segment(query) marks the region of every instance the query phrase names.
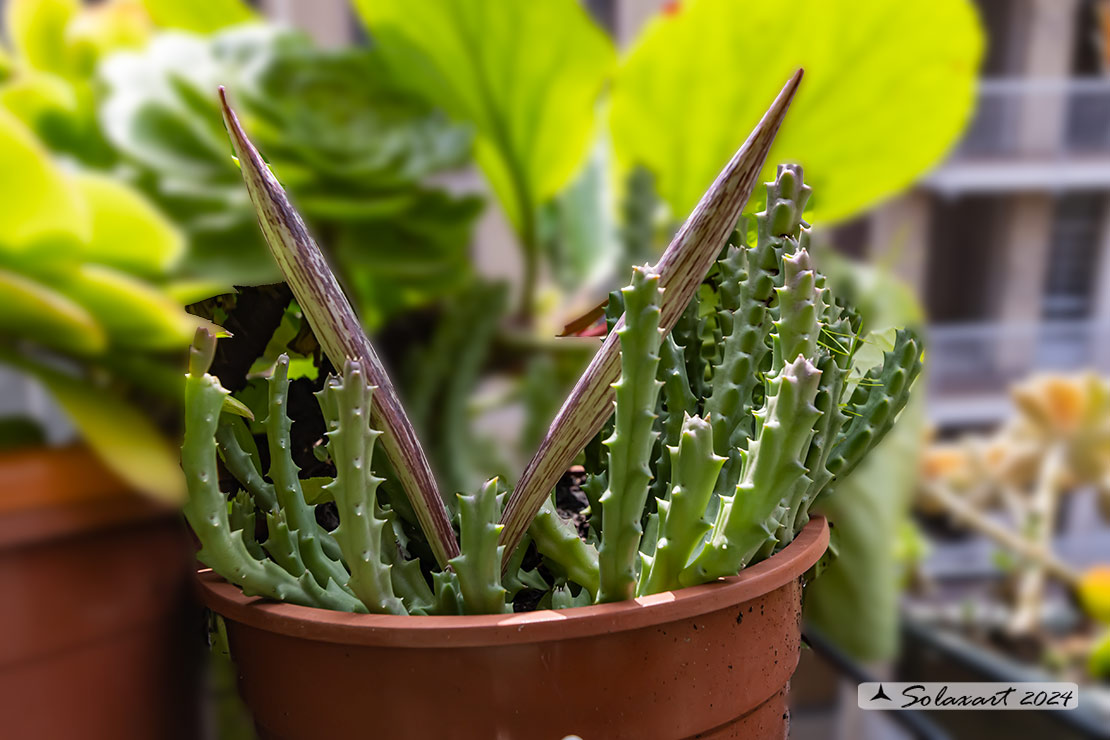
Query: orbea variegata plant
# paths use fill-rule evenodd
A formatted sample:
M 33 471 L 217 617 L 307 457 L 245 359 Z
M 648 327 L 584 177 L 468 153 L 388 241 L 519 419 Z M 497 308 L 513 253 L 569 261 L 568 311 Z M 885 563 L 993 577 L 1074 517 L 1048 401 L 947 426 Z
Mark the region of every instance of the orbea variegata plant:
M 802 215 L 809 193 L 798 167 L 783 167 L 768 188 L 767 208 L 755 216 L 756 242 L 721 250 L 738 219 L 801 75 L 792 79 L 752 136 L 718 179 L 657 265 L 634 269 L 631 285 L 610 297 L 611 333 L 560 412 L 511 497 L 494 478 L 476 492 L 457 496 L 459 540 L 395 393 L 321 255 L 225 104 L 225 116 L 267 239 L 329 357 L 342 374 L 328 379 L 317 398 L 327 426 L 327 454 L 337 472 L 324 491 L 335 501 L 341 524 L 331 532 L 317 523 L 290 455 L 286 359 L 279 360 L 271 378 L 266 429 L 270 461 L 268 480 L 243 418 L 221 411 L 227 394 L 208 372 L 215 340 L 202 331 L 194 348 L 187 385 L 188 421 L 183 454 L 191 495 L 185 512 L 202 545 L 201 559 L 248 594 L 332 609 L 397 614 L 499 613 L 511 609 L 511 598 L 525 586 L 549 591 L 552 607 L 621 600 L 729 576 L 792 541 L 819 495 L 853 468 L 892 426 L 922 365 L 918 340 L 902 331 L 880 366 L 853 376 L 860 326 L 854 311 L 837 302 L 811 262 Z M 549 500 L 549 490 L 592 438 L 586 461 L 590 522 L 585 539 L 562 521 Z M 410 506 L 390 499 L 372 469 L 374 446 L 381 443 Z M 421 561 L 407 557 L 405 515 L 426 539 L 440 566 L 427 576 Z M 243 489 L 229 502 L 217 484 L 217 456 Z M 526 546 L 534 546 L 556 583 L 521 567 Z M 266 517 L 265 541 L 255 540 L 256 514 Z

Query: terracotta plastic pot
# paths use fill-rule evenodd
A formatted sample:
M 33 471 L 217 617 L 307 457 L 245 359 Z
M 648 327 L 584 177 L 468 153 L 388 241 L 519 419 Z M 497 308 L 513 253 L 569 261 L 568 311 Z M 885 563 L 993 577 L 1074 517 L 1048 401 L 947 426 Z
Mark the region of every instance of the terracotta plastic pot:
M 8 738 L 115 740 L 195 737 L 197 716 L 196 643 L 199 609 L 190 598 L 191 546 L 177 513 L 136 496 L 82 447 L 62 449 L 35 449 L 0 455 L 0 636 L 0 736 Z
M 350 614 L 251 599 L 209 571 L 199 575 L 204 601 L 226 619 L 232 652 L 240 674 L 240 687 L 263 738 L 289 740 L 332 737 L 401 740 L 558 740 L 573 734 L 586 740 L 786 737 L 789 722 L 785 699 L 799 657 L 801 577 L 827 549 L 828 529 L 824 519 L 815 519 L 779 554 L 721 582 L 654 595 L 626 602 L 554 611 L 467 617 L 415 617 Z

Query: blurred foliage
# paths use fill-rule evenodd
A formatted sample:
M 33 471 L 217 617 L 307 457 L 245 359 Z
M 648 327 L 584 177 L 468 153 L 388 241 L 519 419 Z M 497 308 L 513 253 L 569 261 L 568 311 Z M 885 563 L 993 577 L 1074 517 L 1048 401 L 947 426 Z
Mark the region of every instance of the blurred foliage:
M 539 207 L 557 195 L 579 169 L 595 135 L 596 102 L 614 61 L 613 45 L 576 0 L 547 0 L 543 2 L 505 3 L 494 0 L 428 0 L 419 4 L 397 0 L 355 0 L 355 5 L 397 77 L 458 120 L 473 125 L 476 136 L 476 158 L 519 239 L 525 262 L 521 313 L 532 312 L 541 250 L 538 222 Z
M 183 249 L 183 236 L 141 194 L 106 176 L 63 168 L 20 120 L 0 107 L 0 172 L 20 174 L 0 179 L 0 197 L 5 201 L 5 217 L 0 223 L 0 288 L 4 309 L 0 314 L 0 360 L 27 372 L 42 382 L 109 466 L 140 489 L 174 501 L 184 493 L 176 452 L 155 426 L 148 406 L 141 407 L 126 394 L 137 388 L 167 404 L 177 405 L 182 382 L 171 361 L 162 361 L 187 347 L 197 323 L 169 294 L 168 278 Z
M 207 0 L 188 2 L 180 0 L 143 0 L 143 5 L 155 23 L 160 27 L 178 29 L 202 33 L 212 32 L 228 26 L 239 24 L 258 19 L 253 10 L 242 0 Z
M 893 429 L 860 466 L 845 479 L 832 482 L 816 508 L 832 522 L 837 555 L 818 578 L 806 588 L 805 619 L 841 649 L 860 661 L 888 660 L 897 653 L 899 634 L 899 598 L 904 582 L 904 563 L 899 556 L 907 541 L 908 512 L 913 498 L 925 424 L 924 392 L 916 392 Z M 836 293 L 859 308 L 865 331 L 872 332 L 857 357 L 856 367 L 867 367 L 889 344 L 886 338 L 890 326 L 918 327 L 924 315 L 911 290 L 887 272 L 847 261 L 832 254 L 822 254 L 820 263 Z
M 614 58 L 612 44 L 576 0 L 556 0 L 508 4 L 494 0 L 439 0 L 417 3 L 394 0 L 355 0 L 355 4 L 397 76 L 442 106 L 453 118 L 473 124 L 477 134 L 476 156 L 514 227 L 525 241 L 538 205 L 557 194 L 577 171 L 593 138 L 594 107 Z
M 907 187 L 940 159 L 960 134 L 973 108 L 975 81 L 984 42 L 974 9 L 966 0 L 895 2 L 884 0 L 793 0 L 788 4 L 741 0 L 693 0 L 677 3 L 650 22 L 622 61 L 613 84 L 611 131 L 616 157 L 626 167 L 643 164 L 657 176 L 659 191 L 677 219 L 683 219 L 750 131 L 784 82 L 800 66 L 806 75 L 767 160 L 764 180 L 771 180 L 776 162 L 798 162 L 804 166 L 815 192 L 809 219 L 827 223 L 844 219 Z
M 538 251 L 545 249 L 553 274 L 563 291 L 624 273 L 626 259 L 612 235 L 622 191 L 637 188 L 652 175 L 674 223 L 683 220 L 791 73 L 803 65 L 807 76 L 768 161 L 768 180 L 776 162 L 798 161 L 812 173 L 819 196 L 811 204 L 825 223 L 846 218 L 903 189 L 935 163 L 954 142 L 968 119 L 983 41 L 974 10 L 967 0 L 897 3 L 880 0 L 796 0 L 788 5 L 731 0 L 694 0 L 672 4 L 650 23 L 614 70 L 611 45 L 574 0 L 549 0 L 505 5 L 494 0 L 429 0 L 416 4 L 392 0 L 354 0 L 371 36 L 411 87 L 477 131 L 477 157 L 517 234 L 525 255 L 525 302 L 532 294 Z M 622 176 L 616 179 L 605 146 L 583 172 L 590 139 L 599 137 L 594 117 L 607 82 L 611 87 L 608 137 Z M 657 230 L 656 251 L 671 230 Z
M 143 52 L 115 55 L 101 69 L 108 91 L 100 112 L 105 135 L 138 173 L 139 180 L 191 237 L 191 248 L 181 268 L 188 275 L 239 285 L 277 281 L 279 274 L 263 242 L 223 130 L 214 92 L 223 83 L 234 99 L 243 122 L 304 215 L 312 231 L 330 251 L 368 325 L 374 327 L 393 314 L 461 288 L 470 272 L 467 250 L 470 230 L 481 205 L 476 197 L 457 197 L 422 184 L 431 175 L 463 166 L 469 159 L 470 137 L 466 130 L 448 123 L 440 113 L 396 87 L 377 53 L 368 49 L 319 50 L 302 34 L 261 26 L 245 26 L 203 37 L 173 32 L 158 35 Z

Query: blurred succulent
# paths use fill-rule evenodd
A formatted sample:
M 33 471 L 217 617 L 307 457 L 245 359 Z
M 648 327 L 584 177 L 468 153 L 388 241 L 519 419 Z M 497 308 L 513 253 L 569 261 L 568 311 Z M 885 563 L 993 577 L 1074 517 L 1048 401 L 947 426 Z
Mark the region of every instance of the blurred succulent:
M 934 445 L 925 455 L 920 487 L 921 508 L 945 512 L 961 524 L 981 532 L 1028 563 L 1014 575 L 1017 579 L 1010 630 L 1025 634 L 1039 626 L 1046 580 L 1051 575 L 1076 588 L 1080 580 L 1076 572 L 1052 553 L 1052 539 L 1063 496 L 1081 487 L 1092 487 L 1101 500 L 1110 499 L 1110 380 L 1089 373 L 1071 376 L 1041 374 L 1013 387 L 1012 396 L 1018 413 L 999 429 L 987 435 L 969 435 L 956 442 Z M 1000 508 L 1008 515 L 1008 526 L 986 516 L 989 511 Z
M 767 208 L 755 216 L 756 242 L 729 248 L 721 255 L 800 77 L 796 75 L 655 267 L 635 268 L 631 284 L 610 299 L 613 329 L 565 403 L 506 505 L 497 478 L 447 504 L 388 376 L 312 238 L 228 107 L 224 115 L 267 241 L 327 356 L 344 369 L 326 381 L 318 401 L 327 424 L 326 454 L 336 472 L 320 490 L 337 505 L 340 524 L 331 532 L 320 524 L 291 453 L 287 358 L 279 358 L 269 383 L 266 428 L 270 480 L 263 478 L 262 460 L 233 414 L 220 414 L 229 392 L 208 372 L 217 348 L 213 336 L 198 331 L 186 384 L 187 425 L 182 458 L 191 494 L 184 510 L 202 546 L 200 558 L 248 594 L 332 609 L 400 614 L 503 613 L 524 580 L 517 549 L 526 535 L 557 580 L 550 595 L 551 606 L 614 601 L 706 582 L 735 573 L 789 543 L 808 519 L 809 509 L 832 480 L 849 473 L 893 425 L 921 368 L 921 346 L 910 332 L 901 332 L 879 364 L 856 376 L 852 360 L 861 345 L 854 311 L 837 302 L 810 261 L 801 215 L 809 194 L 798 167 L 787 165 L 767 187 Z M 600 430 L 608 455 L 587 466 L 596 498 L 586 539 L 562 522 L 548 498 L 553 482 Z M 220 456 L 240 488 L 229 506 L 217 465 Z M 437 566 L 409 556 L 421 538 Z M 266 516 L 266 541 L 254 539 L 257 512 Z
M 0 103 L 35 131 L 50 149 L 96 167 L 111 164 L 116 157 L 100 132 L 96 117 L 97 92 L 94 72 L 99 61 L 116 50 L 142 47 L 154 31 L 153 23 L 140 0 L 113 0 L 85 7 L 79 0 L 13 0 L 5 5 L 5 27 L 12 52 L 6 71 L 0 64 Z
M 180 306 L 198 297 L 193 286 L 171 282 L 170 276 L 185 247 L 182 235 L 142 194 L 105 175 L 60 166 L 25 124 L 0 106 L 0 192 L 6 214 L 0 226 L 0 360 L 39 378 L 69 415 L 85 439 L 119 475 L 141 489 L 171 500 L 184 495 L 182 477 L 166 438 L 152 424 L 155 408 L 178 409 L 181 386 L 177 366 L 200 320 L 186 313 Z
M 442 114 L 398 88 L 374 49 L 319 50 L 303 34 L 250 24 L 204 37 L 177 31 L 159 34 L 140 52 L 121 53 L 108 60 L 100 70 L 107 92 L 99 113 L 105 135 L 135 171 L 137 180 L 187 232 L 191 246 L 180 269 L 195 277 L 217 276 L 227 284 L 260 284 L 281 278 L 258 233 L 255 216 L 241 183 L 212 93 L 220 83 L 234 88 L 240 108 L 311 227 L 321 235 L 368 325 L 375 327 L 391 314 L 452 293 L 465 284 L 470 270 L 467 252 L 472 223 L 482 204 L 476 197 L 459 197 L 425 184 L 431 176 L 464 166 L 470 157 L 470 134 L 446 121 Z

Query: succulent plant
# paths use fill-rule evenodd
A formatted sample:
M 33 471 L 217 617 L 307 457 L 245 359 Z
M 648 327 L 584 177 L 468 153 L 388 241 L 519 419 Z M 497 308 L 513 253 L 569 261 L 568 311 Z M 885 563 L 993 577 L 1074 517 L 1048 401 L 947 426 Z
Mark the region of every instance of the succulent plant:
M 620 600 L 726 577 L 787 544 L 806 522 L 813 501 L 856 465 L 892 426 L 921 367 L 921 344 L 904 331 L 878 367 L 857 374 L 852 361 L 863 340 L 855 313 L 836 301 L 812 263 L 802 214 L 809 194 L 799 166 L 783 166 L 767 189 L 767 208 L 755 216 L 755 241 L 725 248 L 797 83 L 796 75 L 655 266 L 637 267 L 630 285 L 611 298 L 612 331 L 560 412 L 511 496 L 496 478 L 447 506 L 389 381 L 318 250 L 227 107 L 225 116 L 268 242 L 329 358 L 343 372 L 327 380 L 318 400 L 328 428 L 326 450 L 336 474 L 323 490 L 337 505 L 340 523 L 332 532 L 318 524 L 289 455 L 289 422 L 284 407 L 288 383 L 284 359 L 273 368 L 266 421 L 270 465 L 268 481 L 233 409 L 221 414 L 226 393 L 207 371 L 215 340 L 199 331 L 187 385 L 189 412 L 183 459 L 192 496 L 185 512 L 202 545 L 200 559 L 246 592 L 318 607 L 385 613 L 497 613 L 510 609 L 509 599 L 528 585 L 547 592 L 540 605 L 558 607 Z M 549 496 L 555 481 L 589 444 L 586 488 L 592 511 L 583 537 L 554 511 Z M 218 486 L 219 456 L 242 488 L 231 503 Z M 410 532 L 424 538 L 437 563 L 414 558 Z M 537 554 L 548 577 L 523 567 L 527 548 Z M 254 541 L 255 510 L 265 515 L 267 540 Z

